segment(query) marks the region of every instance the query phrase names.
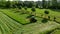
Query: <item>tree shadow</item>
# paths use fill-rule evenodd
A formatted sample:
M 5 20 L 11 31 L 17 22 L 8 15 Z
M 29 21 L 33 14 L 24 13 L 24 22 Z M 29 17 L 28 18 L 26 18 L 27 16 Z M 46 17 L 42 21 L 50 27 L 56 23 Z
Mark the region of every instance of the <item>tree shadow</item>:
M 42 23 L 44 23 L 48 22 L 48 19 L 44 18 L 43 17 Z

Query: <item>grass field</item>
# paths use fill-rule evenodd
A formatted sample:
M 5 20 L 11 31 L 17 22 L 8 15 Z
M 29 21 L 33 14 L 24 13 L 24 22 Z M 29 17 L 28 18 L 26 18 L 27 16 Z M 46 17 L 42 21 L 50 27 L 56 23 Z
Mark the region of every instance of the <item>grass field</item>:
M 60 14 L 60 12 L 56 11 L 56 10 L 51 10 L 51 9 L 38 9 L 38 8 L 36 8 L 36 16 L 39 16 L 35 18 L 37 19 L 37 22 L 36 23 L 30 23 L 29 20 L 26 18 L 29 14 L 20 14 L 20 12 L 16 12 L 16 9 L 0 9 L 0 34 L 58 34 L 60 32 L 60 30 L 58 31 L 58 28 L 60 28 L 60 24 L 59 23 L 60 23 L 60 15 L 59 14 Z M 50 12 L 49 15 L 47 15 L 51 17 L 51 21 L 49 21 L 47 23 L 42 23 L 41 21 L 42 21 L 43 18 L 41 18 L 41 13 L 42 15 L 45 16 L 44 11 L 47 10 Z M 56 20 L 57 22 L 53 21 L 54 18 L 53 17 L 56 17 Z M 31 8 L 28 8 L 28 10 L 27 11 L 31 12 Z M 57 28 L 57 32 L 55 33 L 54 32 L 56 31 Z M 22 9 L 23 11 L 24 9 Z M 57 22 L 59 22 L 58 24 Z M 26 24 L 24 25 L 24 24 Z M 16 12 L 16 13 L 15 12 Z M 52 31 L 52 32 L 51 32 Z

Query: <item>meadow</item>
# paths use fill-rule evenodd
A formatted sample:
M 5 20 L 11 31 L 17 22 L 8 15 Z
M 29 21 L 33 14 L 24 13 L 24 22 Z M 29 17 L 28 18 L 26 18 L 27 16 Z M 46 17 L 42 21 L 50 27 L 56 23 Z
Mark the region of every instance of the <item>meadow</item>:
M 20 11 L 17 11 L 17 9 L 4 9 L 0 9 L 0 27 L 1 25 L 0 30 L 0 34 L 60 34 L 60 11 L 59 13 L 60 10 L 56 10 L 48 9 L 42 9 L 36 8 L 36 16 L 37 22 L 33 23 L 30 23 L 28 18 L 27 20 L 27 16 L 29 16 L 32 11 L 31 12 L 31 8 L 27 8 L 27 10 L 24 10 L 24 8 L 20 9 L 18 9 Z M 50 20 L 48 22 L 44 23 L 42 22 L 43 18 L 45 15 L 44 11 L 46 10 L 50 11 L 49 12 L 48 16 L 50 16 Z M 52 21 L 54 20 L 54 17 L 56 17 L 56 21 Z M 23 14 L 21 13 L 26 12 Z M 44 16 L 41 16 L 42 15 Z

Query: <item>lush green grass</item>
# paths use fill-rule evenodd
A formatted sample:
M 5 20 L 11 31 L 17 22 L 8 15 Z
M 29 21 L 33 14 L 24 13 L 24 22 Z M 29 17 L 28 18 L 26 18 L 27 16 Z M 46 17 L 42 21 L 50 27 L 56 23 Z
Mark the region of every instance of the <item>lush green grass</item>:
M 0 28 L 1 34 L 13 34 L 15 30 L 16 31 L 20 29 L 21 29 L 22 25 L 21 27 L 21 24 L 20 24 L 15 21 L 11 19 L 7 16 L 0 12 Z
M 20 23 L 25 24 L 25 23 L 29 23 L 26 18 L 27 15 L 25 13 L 24 16 L 19 14 L 19 15 L 15 13 L 11 12 L 7 10 L 2 11 L 9 16 L 14 19 Z
M 56 28 L 60 28 L 59 26 L 60 26 L 60 24 L 57 23 L 53 21 L 49 21 L 47 23 L 43 23 L 41 22 L 42 21 L 42 18 L 40 18 L 41 17 L 41 14 L 44 16 L 45 16 L 44 12 L 46 9 L 38 9 L 38 8 L 36 8 L 36 13 L 38 17 L 35 18 L 38 20 L 36 23 L 30 23 L 30 24 L 26 24 L 26 23 L 29 23 L 29 20 L 26 19 L 26 18 L 29 14 L 20 14 L 20 12 L 15 13 L 16 11 L 15 11 L 16 9 L 0 9 L 2 11 L 0 12 L 0 23 L 1 23 L 1 25 L 0 24 L 1 27 L 0 30 L 1 32 L 4 32 L 5 34 L 12 34 L 13 33 L 13 34 L 21 34 L 22 32 L 23 34 L 47 34 L 48 32 L 51 32 L 52 30 L 55 30 Z M 53 17 L 56 16 L 57 19 L 56 20 L 60 22 L 60 18 L 57 17 L 60 17 L 59 14 L 60 14 L 60 12 L 53 11 L 53 10 L 47 9 L 50 12 L 49 16 L 51 16 L 51 20 L 53 20 Z M 31 8 L 28 8 L 28 10 L 26 10 L 30 12 L 31 11 Z M 26 25 L 22 25 L 22 24 L 26 24 Z M 11 17 L 10 19 L 9 17 Z M 13 18 L 12 20 L 11 18 Z M 14 20 L 16 20 L 15 22 Z M 17 23 L 16 21 L 18 21 Z M 4 14 L 4 13 L 6 13 Z M 5 14 L 7 14 L 5 15 Z M 7 16 L 7 15 L 9 15 Z M 10 16 L 8 17 L 8 16 Z M 13 20 L 13 19 L 15 19 Z M 18 22 L 20 22 L 18 23 Z M 21 23 L 21 24 L 20 24 Z M 8 33 L 7 33 L 8 32 Z M 58 33 L 59 33 L 59 32 Z
M 24 14 L 20 15 L 20 12 L 15 13 L 16 11 L 16 9 L 13 9 L 13 11 L 8 9 L 9 10 L 3 10 L 3 12 L 9 16 L 17 21 L 22 24 L 30 23 L 29 22 L 29 20 L 25 18 L 30 14 Z M 51 13 L 48 14 L 48 16 L 52 17 L 49 19 L 53 20 L 54 18 L 55 17 L 56 17 L 56 21 L 60 22 L 60 14 L 59 16 L 60 12 L 49 10 L 51 9 L 40 9 L 36 8 L 36 16 L 39 16 L 37 17 L 38 19 L 36 20 L 40 19 L 38 17 L 41 17 L 41 15 L 45 16 L 44 11 L 47 10 Z M 29 9 L 27 11 L 31 12 L 31 8 L 27 8 Z M 24 10 L 23 8 L 22 10 Z M 15 11 L 14 12 L 14 10 L 15 10 Z
M 60 30 L 58 29 L 53 32 L 50 34 L 60 34 Z
M 54 22 L 50 21 L 46 23 L 40 23 L 42 24 L 37 23 L 26 25 L 24 27 L 23 26 L 24 34 L 31 34 L 29 33 L 36 34 L 45 34 L 51 31 L 52 30 L 53 30 L 60 26 L 60 25 Z

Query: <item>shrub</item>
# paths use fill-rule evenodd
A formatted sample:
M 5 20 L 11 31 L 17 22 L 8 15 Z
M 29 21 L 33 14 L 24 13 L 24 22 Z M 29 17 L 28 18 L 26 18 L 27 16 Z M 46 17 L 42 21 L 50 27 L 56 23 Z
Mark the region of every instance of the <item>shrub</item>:
M 50 16 L 48 16 L 49 21 L 50 20 Z
M 32 7 L 31 11 L 32 10 L 34 13 L 36 11 L 35 8 L 36 7 Z
M 49 14 L 49 11 L 45 10 L 44 14 L 45 12 L 45 14 Z
M 48 22 L 48 19 L 44 18 L 43 18 L 42 22 L 44 23 Z
M 56 17 L 54 17 L 54 21 L 56 21 Z
M 30 23 L 33 23 L 37 21 L 38 20 L 36 20 L 34 15 L 33 14 L 30 18 Z
M 22 9 L 22 7 L 20 6 L 17 8 Z
M 23 8 L 26 10 L 27 10 L 27 7 Z

